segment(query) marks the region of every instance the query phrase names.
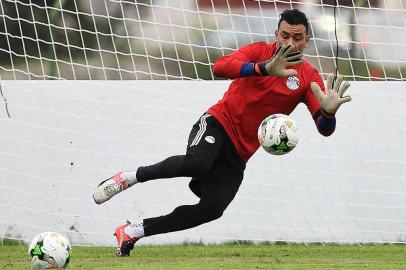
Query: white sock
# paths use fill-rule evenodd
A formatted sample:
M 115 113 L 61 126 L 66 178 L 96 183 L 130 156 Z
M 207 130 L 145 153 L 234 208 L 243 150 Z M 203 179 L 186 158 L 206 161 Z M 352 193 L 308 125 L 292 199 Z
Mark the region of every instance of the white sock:
M 130 236 L 132 238 L 136 237 L 137 238 L 141 238 L 145 236 L 144 232 L 143 221 L 144 220 L 140 220 L 142 221 L 132 222 L 127 226 L 124 228 L 124 232 Z
M 133 171 L 127 171 L 123 172 L 122 177 L 127 180 L 129 188 L 130 187 L 134 185 L 134 184 L 138 183 L 138 181 L 136 177 L 136 174 L 137 170 Z

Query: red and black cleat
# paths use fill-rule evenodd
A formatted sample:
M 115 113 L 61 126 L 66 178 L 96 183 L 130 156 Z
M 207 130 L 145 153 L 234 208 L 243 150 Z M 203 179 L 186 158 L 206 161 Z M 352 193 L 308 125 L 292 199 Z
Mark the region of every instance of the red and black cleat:
M 133 250 L 135 242 L 139 240 L 139 238 L 135 237 L 131 238 L 130 236 L 126 234 L 124 229 L 130 224 L 128 223 L 120 225 L 116 229 L 114 235 L 116 237 L 117 241 L 117 248 L 115 254 L 120 257 L 130 256 L 130 251 Z

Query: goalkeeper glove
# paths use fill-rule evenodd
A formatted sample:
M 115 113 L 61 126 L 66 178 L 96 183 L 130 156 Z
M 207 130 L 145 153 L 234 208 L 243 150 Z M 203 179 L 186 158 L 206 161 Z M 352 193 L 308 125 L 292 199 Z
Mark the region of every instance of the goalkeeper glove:
M 330 73 L 328 76 L 327 81 L 326 93 L 325 95 L 317 83 L 313 82 L 312 81 L 310 85 L 313 92 L 321 107 L 321 111 L 325 116 L 330 117 L 334 116 L 334 115 L 338 109 L 343 103 L 348 102 L 352 100 L 350 96 L 343 97 L 343 95 L 348 88 L 349 88 L 350 84 L 346 81 L 342 83 L 343 79 L 343 75 L 337 75 L 334 81 L 334 74 Z
M 256 72 L 260 74 L 265 76 L 269 75 L 281 77 L 287 77 L 297 75 L 297 71 L 293 69 L 285 69 L 286 66 L 293 66 L 298 65 L 303 63 L 303 54 L 299 51 L 295 51 L 295 46 L 290 44 L 285 45 L 280 45 L 275 54 L 273 58 L 261 63 L 257 63 L 255 68 Z

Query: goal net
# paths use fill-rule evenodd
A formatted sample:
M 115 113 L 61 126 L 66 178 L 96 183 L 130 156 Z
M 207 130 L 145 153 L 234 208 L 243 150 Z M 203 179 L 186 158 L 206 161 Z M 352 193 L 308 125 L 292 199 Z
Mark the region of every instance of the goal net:
M 173 1 L 165 0 L 122 1 L 104 0 L 68 1 L 64 0 L 44 1 L 19 0 L 13 1 L 6 0 L 0 2 L 0 75 L 4 79 L 214 79 L 210 66 L 216 58 L 235 50 L 244 44 L 257 41 L 273 41 L 278 19 L 278 14 L 286 8 L 300 8 L 309 17 L 311 42 L 305 53 L 307 58 L 324 74 L 335 70 L 335 57 L 338 57 L 339 71 L 353 80 L 401 80 L 405 78 L 405 19 L 405 0 L 352 0 L 256 1 L 230 0 L 226 1 L 204 0 Z M 338 51 L 336 44 L 336 37 L 338 41 Z
M 135 1 L 64 1 L 2 0 L 0 4 L 0 188 L 0 241 L 9 239 L 27 241 L 39 232 L 53 230 L 65 234 L 74 244 L 113 245 L 112 230 L 120 223 L 139 217 L 149 217 L 167 214 L 179 205 L 197 203 L 197 198 L 188 190 L 186 178 L 153 181 L 134 187 L 102 205 L 95 205 L 91 197 L 94 187 L 102 180 L 121 170 L 135 169 L 139 166 L 157 162 L 170 155 L 184 153 L 190 128 L 201 114 L 222 96 L 231 81 L 217 80 L 210 69 L 217 58 L 253 41 L 273 41 L 279 13 L 288 8 L 300 8 L 309 18 L 311 39 L 304 56 L 324 75 L 337 69 L 353 82 L 350 91 L 354 100 L 338 113 L 337 130 L 333 136 L 325 138 L 318 134 L 310 115 L 302 105 L 291 115 L 297 122 L 301 133 L 298 147 L 286 156 L 274 157 L 259 150 L 249 162 L 243 183 L 238 194 L 221 219 L 189 230 L 143 239 L 141 243 L 152 244 L 191 242 L 215 243 L 239 240 L 260 242 L 265 241 L 363 243 L 402 243 L 406 241 L 406 201 L 405 120 L 406 84 L 406 4 L 405 0 L 301 1 L 194 0 L 188 1 L 151 0 Z

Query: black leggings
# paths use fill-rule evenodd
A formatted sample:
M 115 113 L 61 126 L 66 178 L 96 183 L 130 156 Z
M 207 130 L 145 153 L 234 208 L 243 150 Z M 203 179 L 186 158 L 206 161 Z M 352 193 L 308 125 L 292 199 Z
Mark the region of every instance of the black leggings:
M 198 121 L 194 126 L 189 137 L 189 143 L 186 155 L 172 156 L 154 165 L 137 168 L 137 181 L 144 182 L 155 179 L 179 177 L 192 177 L 189 187 L 200 199 L 199 203 L 192 205 L 183 205 L 176 208 L 170 214 L 157 217 L 144 219 L 144 230 L 146 236 L 188 229 L 216 219 L 220 218 L 225 210 L 234 198 L 242 181 L 245 164 L 238 155 L 233 145 L 220 125 L 212 116 L 205 119 L 206 124 L 206 128 L 203 133 Z M 215 143 L 202 140 L 196 142 L 196 136 L 203 138 L 206 136 L 213 136 L 215 139 Z

